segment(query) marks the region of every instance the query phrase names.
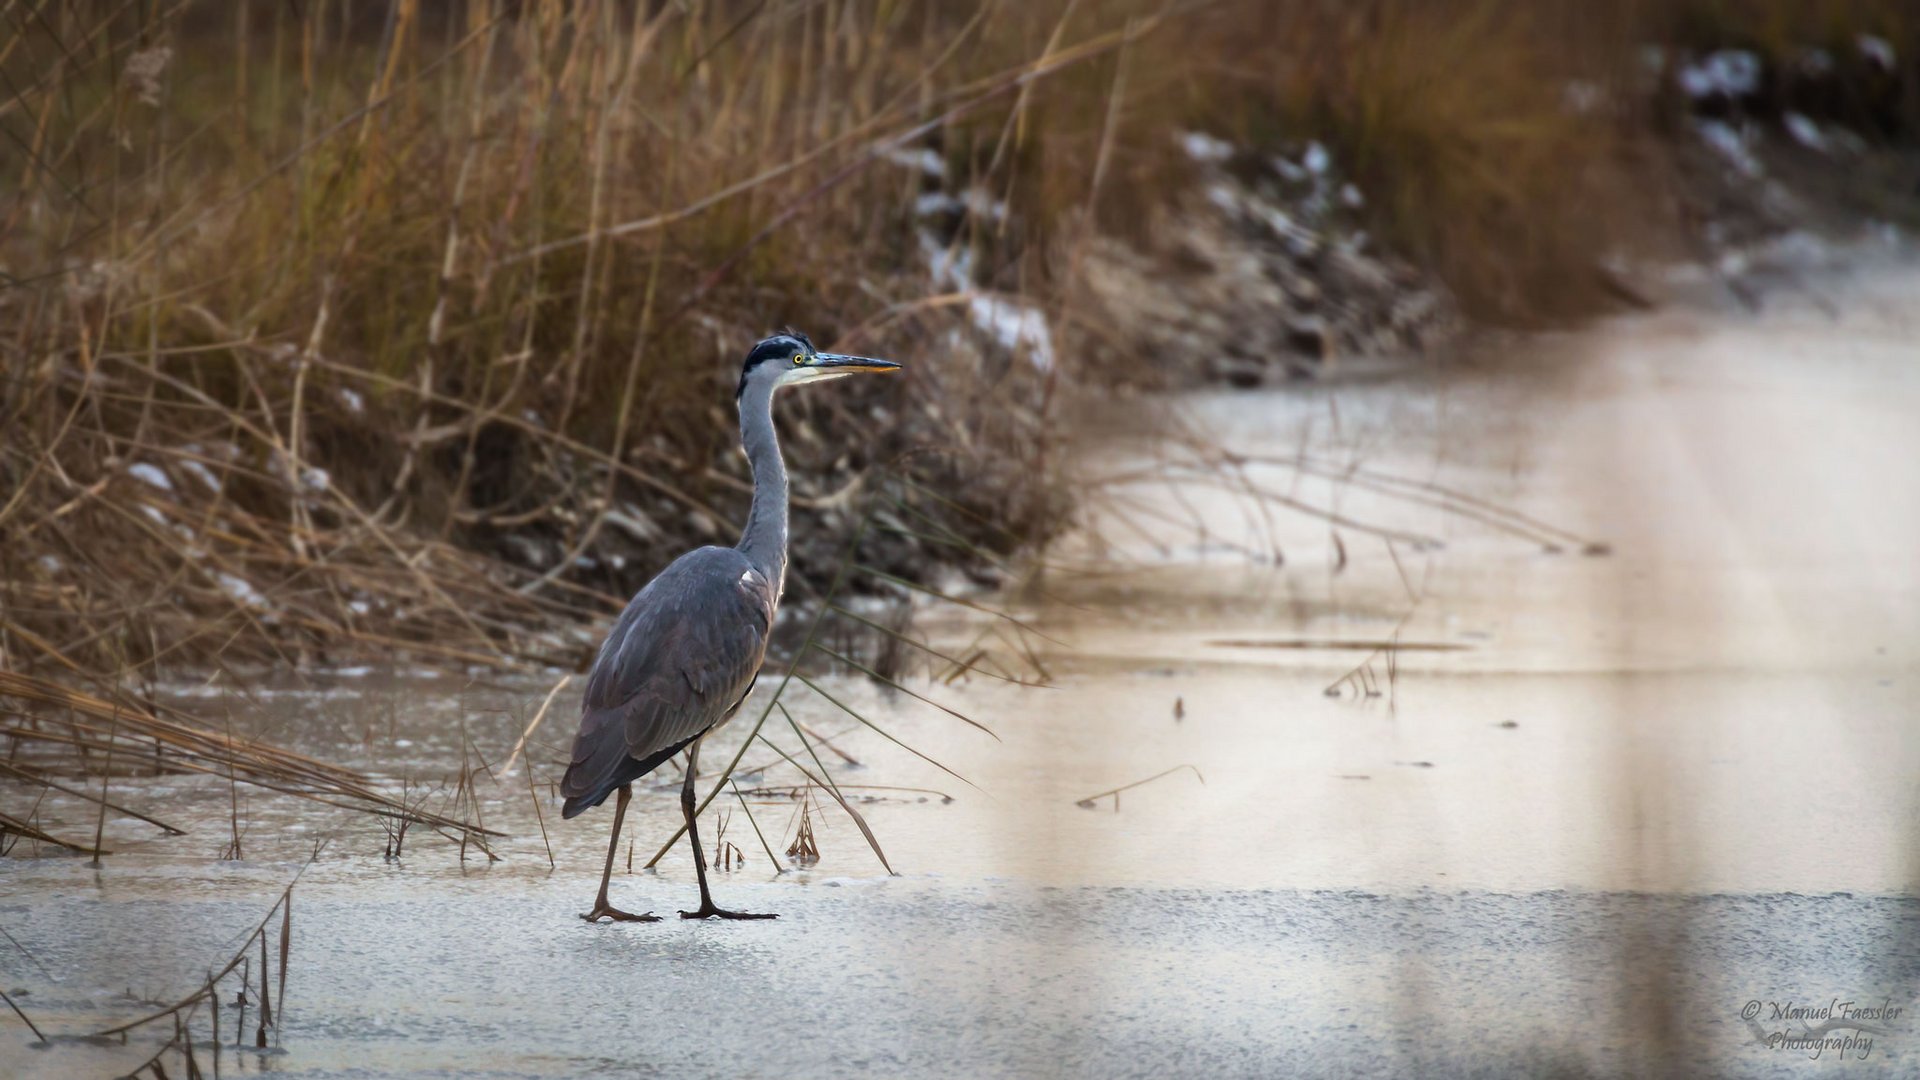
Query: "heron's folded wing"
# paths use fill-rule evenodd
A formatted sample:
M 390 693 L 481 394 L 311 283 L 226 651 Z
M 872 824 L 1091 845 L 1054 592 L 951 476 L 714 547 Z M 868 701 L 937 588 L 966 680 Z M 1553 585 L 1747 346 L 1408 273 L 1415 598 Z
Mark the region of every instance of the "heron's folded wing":
M 774 605 L 764 578 L 734 549 L 709 547 L 689 553 L 668 567 L 634 598 L 611 631 L 589 675 L 581 725 L 562 790 L 570 799 L 595 793 L 602 799 L 607 791 L 644 773 L 632 772 L 636 761 L 651 769 L 668 754 L 725 718 L 749 689 L 763 659 Z

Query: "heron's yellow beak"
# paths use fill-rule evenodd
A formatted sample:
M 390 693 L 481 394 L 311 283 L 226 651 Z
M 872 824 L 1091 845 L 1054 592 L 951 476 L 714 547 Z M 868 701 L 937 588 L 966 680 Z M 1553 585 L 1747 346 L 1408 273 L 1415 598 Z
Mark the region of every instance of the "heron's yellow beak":
M 806 366 L 824 373 L 890 372 L 900 370 L 901 364 L 881 359 L 829 353 L 816 353 L 808 359 Z

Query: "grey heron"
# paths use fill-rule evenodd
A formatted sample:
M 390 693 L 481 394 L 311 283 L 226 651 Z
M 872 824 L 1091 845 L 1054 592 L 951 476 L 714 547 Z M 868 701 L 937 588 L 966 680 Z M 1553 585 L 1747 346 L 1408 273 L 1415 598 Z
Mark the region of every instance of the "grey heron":
M 748 695 L 762 665 L 787 570 L 788 481 L 772 416 L 773 394 L 782 387 L 858 373 L 896 371 L 900 366 L 886 360 L 819 352 L 803 333 L 787 332 L 760 341 L 747 354 L 736 392 L 742 444 L 753 474 L 753 491 L 747 524 L 736 547 L 701 547 L 675 559 L 632 598 L 605 639 L 588 674 L 579 730 L 562 784 L 563 818 L 572 818 L 618 792 L 607 857 L 594 908 L 581 916 L 586 920 L 657 921 L 655 915 L 623 912 L 608 903 L 608 883 L 633 783 L 684 750 L 687 757 L 681 800 L 700 889 L 700 909 L 680 912 L 683 918 L 762 919 L 776 916 L 727 911 L 713 905 L 696 823 L 695 780 L 702 738 L 732 717 Z

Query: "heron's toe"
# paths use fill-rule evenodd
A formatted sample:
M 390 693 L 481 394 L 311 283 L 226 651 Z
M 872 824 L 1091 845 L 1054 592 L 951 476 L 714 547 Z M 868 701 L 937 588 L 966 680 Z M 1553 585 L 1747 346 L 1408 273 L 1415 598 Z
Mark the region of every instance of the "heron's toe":
M 778 915 L 774 913 L 751 913 L 731 911 L 714 907 L 705 907 L 698 911 L 690 912 L 682 910 L 680 914 L 683 919 L 704 919 L 717 918 L 725 920 L 755 920 L 778 919 Z
M 603 918 L 618 922 L 653 922 L 661 920 L 650 912 L 641 914 L 630 913 L 610 906 L 600 906 L 589 912 L 579 915 L 582 919 L 591 923 L 597 922 Z

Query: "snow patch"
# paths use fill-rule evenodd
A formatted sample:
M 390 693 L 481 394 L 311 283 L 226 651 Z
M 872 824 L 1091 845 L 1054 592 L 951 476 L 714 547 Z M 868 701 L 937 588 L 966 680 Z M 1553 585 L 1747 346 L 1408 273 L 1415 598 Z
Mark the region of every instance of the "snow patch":
M 1321 239 L 1317 233 L 1296 223 L 1289 214 L 1277 207 L 1257 202 L 1253 208 L 1255 212 L 1267 226 L 1295 257 L 1304 257 L 1317 250 Z
M 1857 50 L 1862 57 L 1879 66 L 1882 70 L 1890 73 L 1895 70 L 1898 56 L 1893 45 L 1885 39 L 1871 34 L 1861 34 L 1856 38 L 1855 45 Z
M 923 230 L 919 234 L 919 240 L 931 274 L 936 283 L 943 284 L 956 291 L 966 291 L 972 289 L 972 253 L 963 247 L 951 249 L 931 233 Z
M 1693 124 L 1701 138 L 1730 165 L 1744 175 L 1757 178 L 1763 174 L 1762 166 L 1749 149 L 1747 138 L 1743 133 L 1724 121 L 1713 119 L 1696 119 Z
M 1783 115 L 1783 123 L 1790 136 L 1803 146 L 1816 151 L 1825 152 L 1828 148 L 1828 142 L 1816 122 L 1801 113 L 1789 111 Z
M 1048 372 L 1055 364 L 1055 353 L 1047 318 L 1040 310 L 997 296 L 977 292 L 973 279 L 971 254 L 965 248 L 950 250 L 930 231 L 921 229 L 918 238 L 932 278 L 937 284 L 957 292 L 970 293 L 968 312 L 972 323 L 1009 351 L 1024 352 L 1037 369 Z
M 1054 365 L 1054 355 L 1049 328 L 1044 314 L 1036 309 L 995 296 L 975 295 L 968 305 L 974 323 L 1004 347 L 1015 352 L 1025 349 L 1030 360 L 1040 371 L 1049 371 Z
M 1270 162 L 1273 169 L 1281 178 L 1291 183 L 1301 183 L 1310 179 L 1311 175 L 1305 168 L 1280 155 L 1275 155 Z
M 1690 98 L 1701 99 L 1719 95 L 1735 99 L 1747 97 L 1757 93 L 1760 85 L 1761 64 L 1757 54 L 1743 50 L 1719 50 L 1698 61 L 1682 66 L 1676 74 L 1680 87 Z
M 175 490 L 170 479 L 164 472 L 154 465 L 142 462 L 134 464 L 127 468 L 128 473 L 154 487 L 164 491 L 171 492 Z
M 185 459 L 180 462 L 181 467 L 190 473 L 209 490 L 216 492 L 221 490 L 222 485 L 218 477 L 204 464 L 196 460 Z
M 1199 131 L 1188 131 L 1177 134 L 1176 140 L 1190 159 L 1203 163 L 1218 163 L 1228 161 L 1234 154 L 1234 147 L 1225 141 Z
M 887 150 L 883 155 L 886 160 L 900 166 L 918 171 L 926 175 L 937 178 L 944 178 L 947 173 L 946 163 L 939 155 L 929 148 L 921 147 L 916 148 L 894 147 Z
M 995 221 L 1004 220 L 1008 212 L 1007 205 L 979 188 L 970 188 L 958 197 L 944 192 L 932 192 L 923 194 L 915 200 L 915 214 L 924 217 L 948 213 L 967 213 Z
M 229 573 L 221 572 L 215 575 L 216 580 L 223 592 L 236 601 L 257 610 L 267 610 L 269 606 L 264 596 L 247 581 Z

